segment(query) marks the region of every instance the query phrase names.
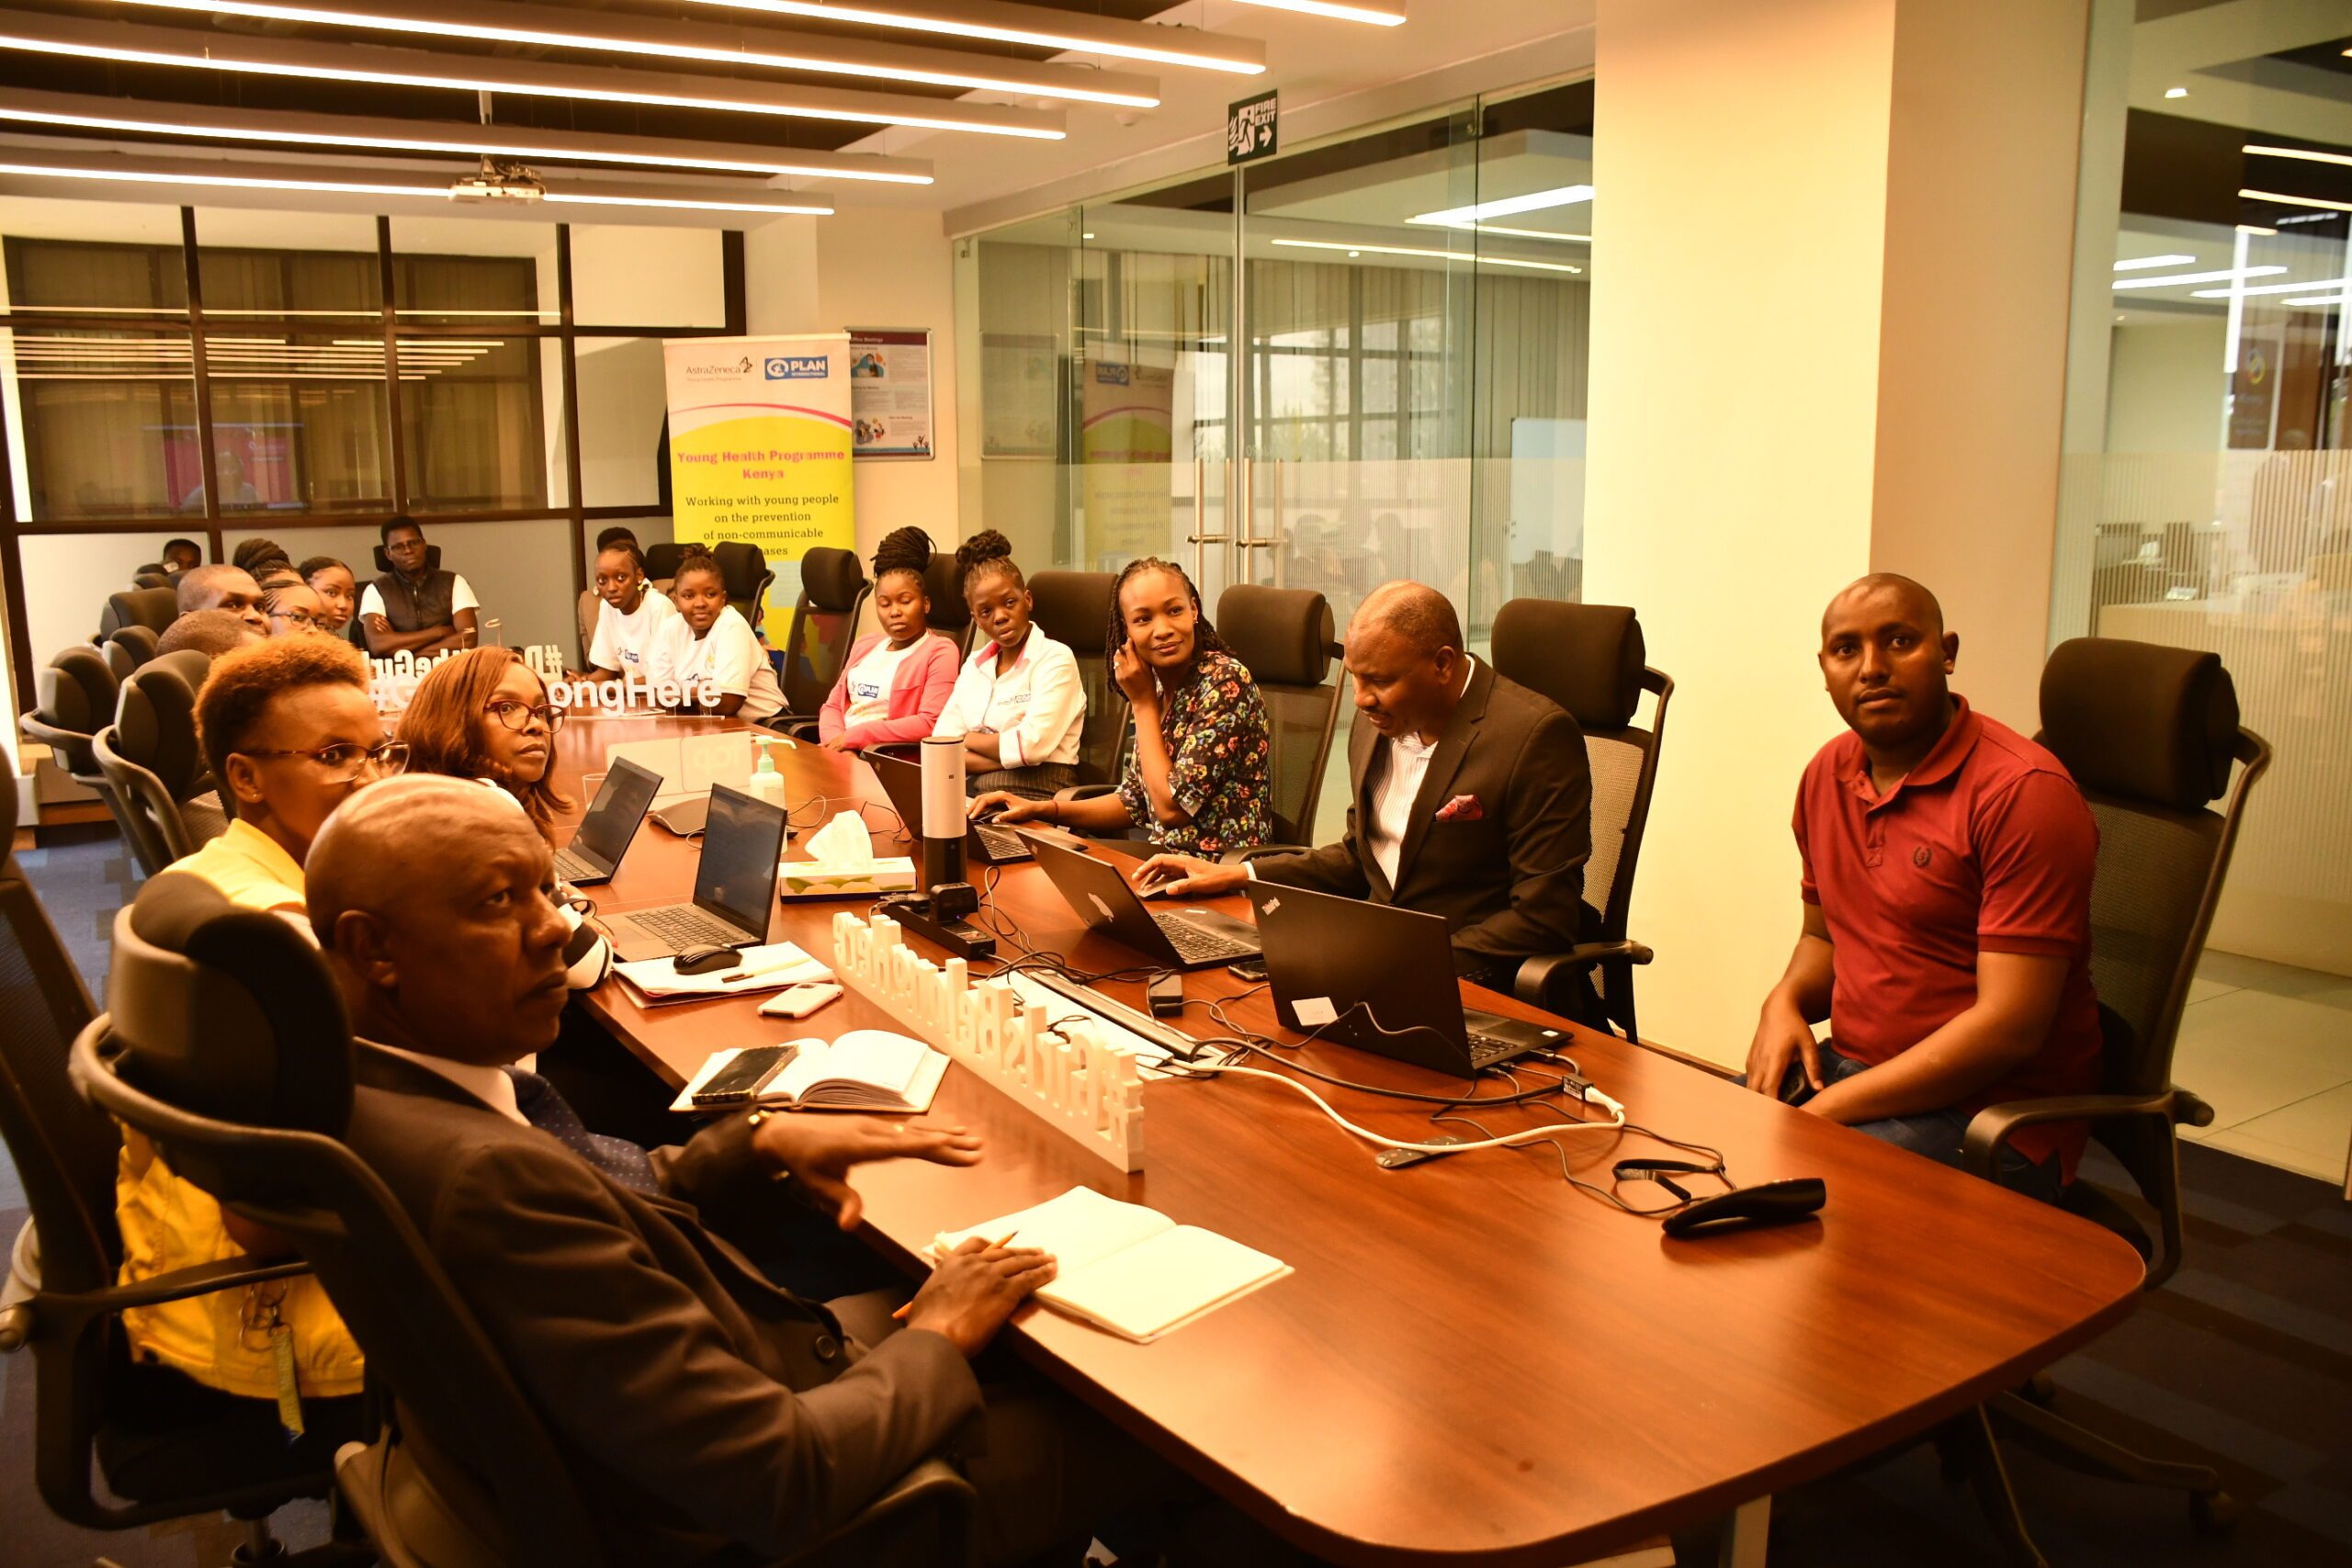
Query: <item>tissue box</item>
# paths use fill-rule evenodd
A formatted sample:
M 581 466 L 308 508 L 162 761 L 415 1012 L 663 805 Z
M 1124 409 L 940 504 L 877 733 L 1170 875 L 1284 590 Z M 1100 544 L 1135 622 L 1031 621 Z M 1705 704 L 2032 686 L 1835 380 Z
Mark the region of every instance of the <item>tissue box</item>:
M 915 889 L 916 882 L 915 864 L 910 857 L 875 857 L 867 866 L 843 866 L 819 860 L 782 862 L 779 868 L 778 897 L 785 899 L 817 898 L 866 896 Z

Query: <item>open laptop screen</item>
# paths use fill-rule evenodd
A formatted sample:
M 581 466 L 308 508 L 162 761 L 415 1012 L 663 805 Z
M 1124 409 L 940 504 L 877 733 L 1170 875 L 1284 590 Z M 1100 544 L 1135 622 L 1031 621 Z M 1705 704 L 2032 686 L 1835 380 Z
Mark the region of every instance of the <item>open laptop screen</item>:
M 660 787 L 661 776 L 623 758 L 612 761 L 606 778 L 571 842 L 574 852 L 592 855 L 607 867 L 618 864 Z
M 695 905 L 743 929 L 763 934 L 767 928 L 785 833 L 785 812 L 742 793 L 720 785 L 712 787 L 697 873 Z

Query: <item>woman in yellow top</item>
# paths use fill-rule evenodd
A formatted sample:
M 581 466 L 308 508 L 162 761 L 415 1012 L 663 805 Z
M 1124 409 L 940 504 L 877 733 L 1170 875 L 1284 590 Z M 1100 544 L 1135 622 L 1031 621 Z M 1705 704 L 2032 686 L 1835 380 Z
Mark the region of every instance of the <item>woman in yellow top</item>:
M 388 741 L 369 694 L 367 664 L 351 646 L 321 637 L 254 643 L 217 660 L 198 698 L 197 724 L 208 763 L 237 816 L 225 833 L 171 868 L 200 875 L 240 907 L 281 912 L 307 931 L 302 865 L 315 834 L 343 798 L 404 765 L 406 748 Z M 302 1448 L 325 1463 L 340 1442 L 358 1435 L 362 1365 L 358 1350 L 314 1278 L 302 1276 L 127 1312 L 121 1315 L 144 1403 L 215 1406 L 223 1416 L 303 1430 Z M 116 1182 L 124 1283 L 211 1261 L 284 1250 L 273 1234 L 223 1212 L 210 1195 L 175 1175 L 144 1137 L 126 1128 Z

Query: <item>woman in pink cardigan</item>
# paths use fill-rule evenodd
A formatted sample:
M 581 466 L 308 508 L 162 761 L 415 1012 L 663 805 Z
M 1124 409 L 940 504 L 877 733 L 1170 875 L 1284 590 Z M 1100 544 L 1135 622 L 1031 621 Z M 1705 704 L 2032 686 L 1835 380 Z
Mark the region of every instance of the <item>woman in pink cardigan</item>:
M 883 631 L 860 637 L 854 645 L 842 674 L 820 709 L 820 736 L 828 750 L 854 750 L 872 745 L 918 741 L 929 735 L 950 697 L 958 671 L 959 656 L 953 641 L 929 630 L 925 575 L 932 554 L 932 541 L 922 528 L 897 528 L 882 540 L 872 559 L 876 581 L 873 602 Z

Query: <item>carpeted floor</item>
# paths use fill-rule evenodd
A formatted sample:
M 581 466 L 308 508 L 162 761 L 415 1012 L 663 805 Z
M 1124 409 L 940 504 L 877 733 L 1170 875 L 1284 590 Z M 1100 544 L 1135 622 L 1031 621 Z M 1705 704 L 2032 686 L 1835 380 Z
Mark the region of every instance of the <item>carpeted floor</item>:
M 2180 1154 L 2188 1197 L 2188 1263 L 2167 1286 L 2101 1342 L 2054 1367 L 2059 1410 L 2148 1453 L 2216 1465 L 2246 1510 L 2235 1532 L 2218 1540 L 2197 1535 L 2177 1498 L 2084 1476 L 2010 1445 L 2009 1468 L 2030 1525 L 2052 1564 L 2125 1568 L 2203 1565 L 2352 1568 L 2352 1210 L 2329 1185 L 2217 1150 L 2184 1145 Z M 1770 1558 L 1779 1566 L 1955 1568 L 1999 1561 L 1968 1488 L 1942 1482 L 1932 1452 L 1920 1448 L 1775 1499 Z M 32 1369 L 22 1356 L 0 1366 L 0 1568 L 69 1568 L 107 1559 L 126 1568 L 210 1568 L 225 1561 L 235 1536 L 211 1522 L 106 1536 L 59 1525 L 40 1504 L 31 1477 Z M 132 870 L 112 838 L 18 854 L 93 990 L 102 998 L 110 919 L 130 885 Z M 16 1234 L 24 1201 L 12 1167 L 0 1158 L 0 1237 Z M 1695 1566 L 1715 1561 L 1713 1531 L 1677 1537 L 1678 1560 Z M 280 1522 L 296 1545 L 320 1539 L 322 1509 Z M 1564 1421 L 1562 1442 L 1605 1450 L 1606 1438 Z M 2118 1173 L 2094 1160 L 2086 1174 L 2112 1181 Z

